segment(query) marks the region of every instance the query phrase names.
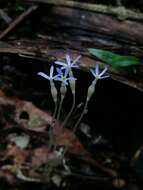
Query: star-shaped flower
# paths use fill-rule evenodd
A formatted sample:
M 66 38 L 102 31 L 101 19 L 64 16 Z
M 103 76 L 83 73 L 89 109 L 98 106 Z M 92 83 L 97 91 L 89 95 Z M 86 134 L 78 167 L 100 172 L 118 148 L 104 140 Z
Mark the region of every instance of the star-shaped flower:
M 76 78 L 72 77 L 68 77 L 69 71 L 68 69 L 65 69 L 64 73 L 62 70 L 63 69 L 57 68 L 58 76 L 56 78 L 57 81 L 61 81 L 64 85 L 68 85 L 68 81 L 72 80 L 76 80 Z
M 57 78 L 59 75 L 60 74 L 53 76 L 54 70 L 54 66 L 51 66 L 50 69 L 50 74 L 48 75 L 42 72 L 38 72 L 38 76 L 39 75 L 49 80 L 50 82 Z
M 90 69 L 91 72 L 93 76 L 97 79 L 102 79 L 110 77 L 108 76 L 110 75 L 106 73 L 108 69 L 108 68 L 106 65 L 105 67 L 100 73 L 99 64 L 96 64 L 94 71 L 93 69 Z
M 69 54 L 66 54 L 65 59 L 66 57 L 66 62 L 59 61 L 55 61 L 55 64 L 62 66 L 61 69 L 66 69 L 71 70 L 73 68 L 78 68 L 79 66 L 79 60 L 81 57 L 82 56 L 78 56 L 75 60 L 72 61 L 72 60 Z

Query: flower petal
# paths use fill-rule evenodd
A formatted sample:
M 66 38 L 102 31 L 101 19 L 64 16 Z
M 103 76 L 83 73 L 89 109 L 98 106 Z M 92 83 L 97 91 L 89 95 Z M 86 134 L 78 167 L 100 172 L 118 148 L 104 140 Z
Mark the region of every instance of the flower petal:
M 95 71 L 92 69 L 90 69 L 91 72 L 94 77 L 96 77 Z
M 54 63 L 58 65 L 60 65 L 66 67 L 67 67 L 67 64 L 63 62 L 59 61 L 55 61 Z
M 104 75 L 108 69 L 108 67 L 106 66 L 103 71 L 99 74 L 100 77 Z
M 76 67 L 74 66 L 79 67 L 79 63 L 78 62 L 81 57 L 81 55 L 80 55 L 72 62 L 71 66 L 72 64 L 72 67 Z M 78 65 L 75 65 L 76 64 Z
M 67 67 L 65 70 L 64 77 L 68 77 L 67 76 L 69 73 L 69 69 Z
M 71 66 L 71 59 L 69 55 L 70 54 L 66 54 L 66 59 L 68 66 Z
M 95 75 L 99 75 L 99 64 L 96 64 L 95 69 Z
M 109 75 L 104 75 L 106 76 L 101 76 L 100 79 L 104 79 L 110 77 Z
M 42 72 L 38 72 L 38 76 L 39 75 L 49 80 L 51 80 L 49 76 Z
M 77 80 L 77 78 L 72 77 L 70 77 L 66 79 L 70 80 Z
M 62 76 L 63 74 L 62 70 L 60 69 L 62 68 L 58 68 L 56 69 L 57 71 L 59 76 Z
M 50 68 L 50 78 L 54 77 L 53 76 L 54 67 L 52 65 Z
M 59 77 L 61 76 L 58 74 L 52 77 L 54 79 L 52 80 L 57 80 L 58 76 Z

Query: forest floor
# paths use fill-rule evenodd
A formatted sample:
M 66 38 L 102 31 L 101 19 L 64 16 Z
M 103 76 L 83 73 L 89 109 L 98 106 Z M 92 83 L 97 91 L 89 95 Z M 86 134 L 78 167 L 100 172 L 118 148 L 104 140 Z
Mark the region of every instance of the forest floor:
M 92 78 L 86 69 L 75 69 L 74 74 L 78 79 L 76 90 L 76 107 L 72 116 L 64 128 L 62 125 L 63 121 L 71 107 L 72 97 L 70 88 L 69 87 L 64 100 L 60 120 L 53 119 L 54 103 L 50 91 L 50 86 L 48 81 L 41 78 L 36 74 L 40 71 L 48 72 L 52 63 L 59 58 L 64 60 L 63 53 L 67 48 L 61 48 L 58 42 L 46 35 L 51 29 L 42 25 L 45 21 L 46 7 L 43 5 L 18 1 L 7 3 L 3 0 L 0 4 L 0 61 L 0 189 L 21 190 L 27 190 L 33 188 L 36 190 L 53 189 L 66 189 L 95 188 L 109 190 L 119 189 L 124 190 L 139 190 L 143 188 L 142 180 L 143 178 L 143 131 L 141 126 L 143 110 L 142 92 L 112 79 L 112 78 L 102 81 L 97 84 L 96 91 L 88 105 L 86 115 L 79 125 L 77 131 L 72 130 L 82 111 L 85 99 L 85 95 Z M 68 45 L 72 46 L 69 41 L 65 41 L 64 47 Z M 60 40 L 60 32 L 54 31 Z M 74 57 L 78 54 L 75 46 L 74 51 Z M 58 49 L 51 50 L 52 46 Z M 51 49 L 48 49 L 49 41 Z M 136 8 L 140 6 L 136 3 Z M 87 60 L 89 63 L 88 55 Z

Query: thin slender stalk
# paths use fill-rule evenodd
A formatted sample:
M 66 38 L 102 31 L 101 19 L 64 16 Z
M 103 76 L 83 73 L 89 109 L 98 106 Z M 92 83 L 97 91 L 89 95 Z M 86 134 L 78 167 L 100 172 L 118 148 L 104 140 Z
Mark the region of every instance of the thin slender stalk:
M 65 126 L 73 111 L 75 106 L 75 92 L 73 95 L 73 99 L 72 106 L 68 114 L 62 124 L 63 128 Z
M 81 102 L 81 103 L 77 105 L 73 113 L 71 114 L 75 115 L 78 110 L 79 109 L 83 106 L 83 102 Z M 76 118 L 75 116 L 74 118 Z
M 57 115 L 56 120 L 58 121 L 59 120 L 61 111 L 64 98 L 64 95 L 61 95 L 60 105 L 59 106 Z M 57 144 L 56 143 L 52 143 L 54 144 L 53 150 L 55 151 L 57 147 Z M 58 106 L 57 105 L 57 107 L 58 107 Z M 61 130 L 62 132 L 62 129 Z
M 64 98 L 64 95 L 61 95 L 61 98 L 59 107 L 57 115 L 57 120 L 59 120 L 61 111 Z
M 84 104 L 83 110 L 79 118 L 75 124 L 73 128 L 73 133 L 75 133 L 79 124 L 81 121 L 86 111 L 88 103 L 89 102 L 91 98 L 94 93 L 96 84 L 97 83 L 97 79 L 95 79 L 95 81 L 94 79 L 88 89 L 86 99 L 85 106 Z M 63 156 L 65 155 L 68 149 L 68 146 L 66 146 L 64 151 Z
M 75 80 L 70 80 L 69 82 L 72 94 L 73 98 L 72 106 L 64 121 L 63 122 L 62 126 L 64 127 L 65 126 L 73 111 L 75 106 Z M 69 76 L 74 78 L 72 70 L 70 68 L 69 75 Z
M 82 112 L 80 116 L 73 129 L 73 132 L 75 132 L 79 124 L 85 113 L 88 103 L 95 91 L 95 87 L 98 79 L 95 78 L 92 82 L 88 89 L 87 94 L 86 101 Z
M 56 112 L 58 111 L 56 119 L 57 119 L 57 122 L 60 118 L 60 116 L 62 108 L 63 102 L 67 89 L 64 83 L 62 83 L 61 86 L 60 90 L 59 91 L 59 92 L 61 96 L 59 107 L 57 108 L 58 110 Z M 52 149 L 56 150 L 57 144 L 54 144 L 54 148 Z M 62 132 L 62 127 L 61 130 Z
M 82 112 L 74 127 L 73 128 L 73 132 L 74 134 L 80 122 L 83 117 L 87 107 L 88 103 L 88 99 L 87 98 Z M 68 149 L 68 145 L 67 147 L 66 145 L 63 153 L 63 157 L 64 157 Z
M 54 112 L 52 117 L 55 119 L 56 117 L 56 115 L 58 107 L 58 102 L 56 100 L 55 105 L 55 107 Z
M 88 100 L 86 100 L 83 110 L 80 116 L 73 129 L 73 132 L 74 134 L 80 122 L 83 117 L 86 110 L 88 104 Z
M 55 107 L 54 112 L 52 117 L 52 121 L 49 129 L 49 145 L 48 147 L 50 150 L 53 144 L 53 128 L 55 124 L 55 119 L 57 111 L 58 105 L 57 100 L 55 103 Z
M 63 102 L 67 89 L 65 84 L 63 83 L 62 83 L 60 88 L 60 92 L 61 98 L 59 107 L 57 115 L 57 120 L 59 120 L 62 107 Z
M 58 98 L 58 95 L 57 90 L 53 81 L 51 81 L 50 84 L 51 88 L 51 92 L 53 100 L 55 104 L 54 112 L 52 118 L 51 124 L 49 130 L 49 147 L 48 147 L 50 150 L 53 144 L 53 128 L 55 125 L 55 119 L 58 107 L 58 100 L 57 102 Z

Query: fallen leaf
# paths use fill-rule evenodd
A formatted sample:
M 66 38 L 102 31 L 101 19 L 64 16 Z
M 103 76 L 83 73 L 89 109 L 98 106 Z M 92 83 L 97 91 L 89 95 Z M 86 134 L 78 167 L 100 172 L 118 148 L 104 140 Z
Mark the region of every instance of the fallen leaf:
M 48 113 L 43 111 L 38 108 L 33 104 L 30 102 L 21 100 L 15 97 L 10 97 L 6 96 L 0 89 L 0 105 L 8 106 L 13 108 L 13 122 L 15 122 L 20 125 L 26 128 L 27 129 L 35 131 L 45 131 L 45 129 L 52 121 L 52 116 Z M 23 115 L 25 115 L 24 117 L 23 119 Z
M 21 164 L 25 162 L 27 157 L 28 157 L 28 153 L 29 154 L 27 150 L 22 149 L 19 147 L 15 145 L 11 144 L 10 143 L 7 147 L 6 152 L 6 154 L 4 158 L 5 160 L 8 159 L 12 159 L 13 163 L 16 164 Z
M 47 147 L 45 146 L 41 146 L 43 147 L 37 148 L 34 150 L 33 149 L 32 158 L 32 166 L 37 166 L 38 167 L 42 165 L 42 164 L 46 164 L 48 160 L 49 151 Z

